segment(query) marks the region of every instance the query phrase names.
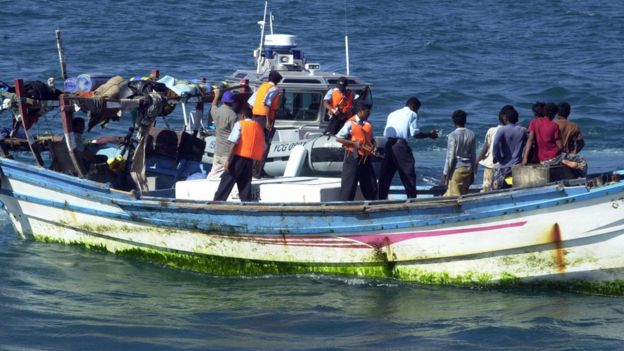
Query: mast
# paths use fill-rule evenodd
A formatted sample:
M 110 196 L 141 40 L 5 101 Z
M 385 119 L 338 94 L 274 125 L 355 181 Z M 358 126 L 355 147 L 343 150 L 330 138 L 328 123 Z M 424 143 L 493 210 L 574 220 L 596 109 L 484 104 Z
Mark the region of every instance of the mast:
M 262 56 L 262 51 L 264 43 L 264 35 L 266 20 L 268 4 L 268 1 L 265 1 L 263 20 L 258 22 L 261 28 L 261 35 L 257 58 L 257 66 L 256 73 L 260 73 L 260 69 Z

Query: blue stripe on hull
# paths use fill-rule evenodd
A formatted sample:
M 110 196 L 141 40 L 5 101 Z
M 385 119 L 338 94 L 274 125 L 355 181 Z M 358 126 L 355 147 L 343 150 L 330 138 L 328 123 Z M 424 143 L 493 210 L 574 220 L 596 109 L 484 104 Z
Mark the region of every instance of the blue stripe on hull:
M 271 204 L 207 203 L 160 198 L 143 200 L 135 199 L 132 193 L 112 192 L 107 186 L 9 160 L 2 159 L 0 165 L 5 175 L 27 183 L 108 205 L 119 206 L 124 213 L 109 212 L 25 194 L 17 194 L 3 189 L 3 195 L 47 206 L 108 218 L 148 224 L 161 227 L 194 230 L 209 233 L 316 235 L 347 235 L 399 231 L 428 226 L 439 226 L 476 220 L 480 222 L 497 221 L 519 217 L 520 213 L 527 215 L 534 211 L 585 201 L 589 204 L 610 198 L 617 199 L 624 191 L 624 184 L 619 183 L 602 187 L 589 192 L 583 187 L 571 196 L 564 188 L 556 185 L 539 188 L 465 197 L 458 200 L 418 200 L 406 203 L 386 202 L 351 204 L 346 203 L 285 205 Z
M 7 190 L 2 190 L 2 195 L 42 205 L 100 217 L 152 225 L 160 227 L 193 230 L 209 233 L 265 234 L 270 235 L 282 234 L 295 235 L 339 235 L 360 234 L 368 232 L 388 232 L 444 224 L 465 222 L 471 220 L 493 218 L 498 221 L 514 217 L 518 213 L 558 206 L 568 202 L 561 199 L 515 207 L 512 211 L 505 209 L 492 210 L 481 213 L 458 215 L 437 209 L 409 209 L 366 213 L 362 212 L 354 213 L 346 211 L 342 212 L 306 212 L 305 215 L 286 211 L 280 212 L 273 211 L 265 212 L 252 211 L 244 212 L 213 209 L 208 205 L 194 209 L 177 206 L 156 206 L 152 203 L 136 200 L 133 206 L 122 206 L 123 212 L 117 213 L 29 195 L 17 194 Z M 587 199 L 588 204 L 600 199 Z

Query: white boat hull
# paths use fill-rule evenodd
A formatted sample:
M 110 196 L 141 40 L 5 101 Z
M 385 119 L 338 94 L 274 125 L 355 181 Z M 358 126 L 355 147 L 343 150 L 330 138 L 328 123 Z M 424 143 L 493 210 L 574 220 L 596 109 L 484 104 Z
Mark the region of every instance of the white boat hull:
M 2 201 L 18 234 L 40 240 L 82 245 L 155 260 L 172 266 L 217 274 L 249 274 L 314 272 L 399 279 L 418 282 L 463 285 L 485 285 L 529 283 L 562 284 L 577 289 L 612 294 L 624 294 L 624 186 L 618 183 L 598 191 L 575 190 L 561 199 L 554 196 L 562 190 L 553 187 L 515 192 L 515 201 L 509 201 L 510 195 L 503 193 L 452 200 L 381 203 L 377 205 L 327 203 L 322 210 L 318 205 L 298 204 L 284 206 L 267 204 L 246 205 L 160 199 L 135 199 L 122 193 L 89 190 L 91 181 L 70 181 L 70 177 L 38 169 L 37 174 L 52 174 L 54 186 L 39 185 L 15 172 L 2 177 Z M 554 194 L 549 200 L 540 199 L 542 192 Z M 84 195 L 79 197 L 76 189 L 82 189 Z

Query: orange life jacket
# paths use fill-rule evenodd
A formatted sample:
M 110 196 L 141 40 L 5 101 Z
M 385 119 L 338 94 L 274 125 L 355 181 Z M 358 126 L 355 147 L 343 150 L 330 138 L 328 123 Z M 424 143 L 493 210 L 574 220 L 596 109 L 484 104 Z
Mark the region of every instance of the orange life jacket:
M 253 115 L 262 116 L 266 116 L 267 110 L 267 106 L 263 103 L 270 88 L 276 86 L 273 82 L 264 82 L 258 89 L 256 93 L 256 98 L 253 107 L 252 111 Z M 279 107 L 279 94 L 275 94 L 270 106 L 270 110 L 269 119 L 273 120 L 277 111 Z
M 352 123 L 351 134 L 351 141 L 355 141 L 362 145 L 372 145 L 373 141 L 373 136 L 372 125 L 368 121 L 364 121 L 362 125 L 357 122 L 357 116 L 352 116 L 347 123 Z M 362 156 L 366 155 L 370 155 L 370 151 L 367 151 L 362 148 L 358 148 L 358 154 Z M 345 149 L 350 152 L 353 152 L 353 145 L 346 145 Z
M 347 90 L 346 97 L 344 97 L 344 101 L 340 110 L 340 112 L 345 113 L 352 111 L 354 94 L 351 90 Z M 332 93 L 331 106 L 335 108 L 339 105 L 342 100 L 344 95 L 342 93 L 339 89 L 335 88 Z
M 241 135 L 239 140 L 234 149 L 234 154 L 246 158 L 257 160 L 261 160 L 264 152 L 264 131 L 258 122 L 254 121 L 251 119 L 247 119 L 240 121 Z

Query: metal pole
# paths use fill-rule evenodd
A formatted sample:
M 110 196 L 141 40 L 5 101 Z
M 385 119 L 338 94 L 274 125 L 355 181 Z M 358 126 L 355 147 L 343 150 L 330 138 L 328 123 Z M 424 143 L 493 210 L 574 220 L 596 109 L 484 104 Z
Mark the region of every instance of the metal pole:
M 56 36 L 57 50 L 59 55 L 59 59 L 61 68 L 61 76 L 63 80 L 67 80 L 66 64 L 64 55 L 64 51 L 62 45 L 61 32 L 58 28 L 55 32 Z
M 345 50 L 346 68 L 346 72 L 347 76 L 350 76 L 350 69 L 349 54 L 349 50 L 348 35 L 345 35 Z
M 263 20 L 260 24 L 261 26 L 261 35 L 257 61 L 257 69 L 256 73 L 260 73 L 260 64 L 262 56 L 262 51 L 264 39 L 264 32 L 265 28 L 266 20 L 268 5 L 268 1 L 265 1 Z

